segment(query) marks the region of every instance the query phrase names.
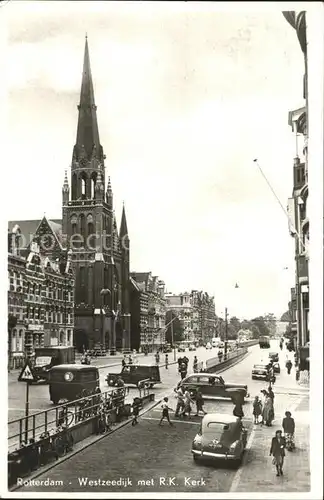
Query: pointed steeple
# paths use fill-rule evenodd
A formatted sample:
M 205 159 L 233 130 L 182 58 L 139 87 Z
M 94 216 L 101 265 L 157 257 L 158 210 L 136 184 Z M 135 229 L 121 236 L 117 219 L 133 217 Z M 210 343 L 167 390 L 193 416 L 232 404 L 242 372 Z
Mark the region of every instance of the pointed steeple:
M 100 144 L 98 127 L 95 101 L 89 54 L 88 41 L 86 36 L 85 45 L 84 58 L 82 78 L 80 98 L 80 103 L 78 107 L 79 112 L 76 144 L 74 150 L 74 155 L 78 160 L 83 147 L 87 158 L 90 159 L 93 155 L 93 149 L 95 148 L 97 158 L 102 161 L 103 153 L 102 148 Z
M 113 206 L 113 196 L 110 177 L 109 175 L 108 180 L 108 181 L 106 193 L 106 203 L 108 204 L 109 208 L 112 208 Z
M 68 192 L 69 190 L 69 186 L 67 174 L 67 170 L 65 170 L 64 182 L 63 184 L 62 191 L 64 192 Z
M 121 222 L 119 236 L 121 238 L 128 237 L 128 231 L 126 218 L 125 207 L 124 202 L 122 212 Z

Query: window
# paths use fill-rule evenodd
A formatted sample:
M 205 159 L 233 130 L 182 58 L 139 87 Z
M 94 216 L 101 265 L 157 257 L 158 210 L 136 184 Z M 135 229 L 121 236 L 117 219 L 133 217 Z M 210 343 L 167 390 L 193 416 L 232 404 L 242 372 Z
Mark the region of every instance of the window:
M 196 376 L 191 376 L 193 377 L 189 377 L 187 380 L 188 383 L 198 383 L 198 377 Z M 201 381 L 199 378 L 199 382 Z
M 199 376 L 201 377 L 197 377 L 199 383 L 203 384 L 207 384 L 209 383 L 209 379 L 212 377 L 206 376 Z

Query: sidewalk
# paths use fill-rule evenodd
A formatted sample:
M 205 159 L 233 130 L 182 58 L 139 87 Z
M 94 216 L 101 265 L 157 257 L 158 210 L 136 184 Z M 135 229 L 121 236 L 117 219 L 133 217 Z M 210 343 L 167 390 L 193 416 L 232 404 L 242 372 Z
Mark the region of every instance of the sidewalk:
M 310 457 L 308 396 L 305 395 L 300 397 L 292 412 L 295 419 L 296 425 L 295 439 L 296 447 L 295 451 L 291 452 L 286 451 L 286 455 L 283 469 L 284 475 L 280 477 L 276 477 L 276 472 L 275 467 L 272 463 L 272 459 L 269 455 L 271 440 L 277 430 L 281 429 L 281 422 L 276 421 L 273 427 L 269 428 L 265 426 L 254 426 L 242 466 L 233 482 L 231 492 L 276 492 L 283 493 L 294 492 L 298 493 L 310 491 Z

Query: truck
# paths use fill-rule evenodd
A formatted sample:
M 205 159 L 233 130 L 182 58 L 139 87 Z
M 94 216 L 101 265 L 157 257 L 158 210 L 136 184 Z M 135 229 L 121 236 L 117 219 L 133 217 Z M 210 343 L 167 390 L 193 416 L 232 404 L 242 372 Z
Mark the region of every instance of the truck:
M 33 367 L 33 373 L 35 381 L 42 380 L 48 382 L 49 380 L 49 371 L 53 366 L 57 366 L 63 364 L 75 364 L 75 347 L 71 346 L 50 346 L 48 347 L 43 347 L 35 348 L 35 363 Z

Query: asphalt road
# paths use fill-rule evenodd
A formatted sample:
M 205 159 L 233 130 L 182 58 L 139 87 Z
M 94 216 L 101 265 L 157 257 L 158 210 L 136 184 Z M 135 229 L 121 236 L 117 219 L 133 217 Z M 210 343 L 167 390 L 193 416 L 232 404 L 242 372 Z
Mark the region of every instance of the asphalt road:
M 229 463 L 194 463 L 191 454 L 191 443 L 198 429 L 201 418 L 193 416 L 191 421 L 182 421 L 171 416 L 174 426 L 170 427 L 166 422 L 162 427 L 158 426 L 161 410 L 159 404 L 140 418 L 139 425 L 133 427 L 128 425 L 75 455 L 37 478 L 40 482 L 38 486 L 25 486 L 18 491 L 25 492 L 119 492 L 162 492 L 166 493 L 183 492 L 187 493 L 228 492 L 237 475 L 236 469 Z M 250 354 L 242 362 L 223 372 L 224 381 L 247 383 L 252 398 L 266 385 L 263 381 L 251 381 L 251 367 L 270 351 L 261 351 L 258 346 L 250 348 Z M 296 403 L 300 397 L 296 394 L 287 394 L 288 390 L 282 385 L 282 390 L 277 393 L 274 386 L 276 422 L 281 422 L 284 411 Z M 207 400 L 205 406 L 207 412 L 232 413 L 233 407 L 232 403 L 224 400 L 212 401 Z M 178 375 L 170 369 L 168 374 L 163 373 L 164 386 L 169 386 L 170 406 L 175 407 L 175 400 L 170 390 L 178 380 Z M 244 407 L 245 416 L 244 420 L 249 433 L 248 441 L 252 430 L 252 404 L 249 400 Z M 50 485 L 41 482 L 46 480 L 52 481 Z M 116 485 L 107 481 L 117 481 Z M 283 373 L 283 381 L 287 381 Z M 250 444 L 253 449 L 253 440 Z M 272 349 L 277 350 L 275 345 Z

